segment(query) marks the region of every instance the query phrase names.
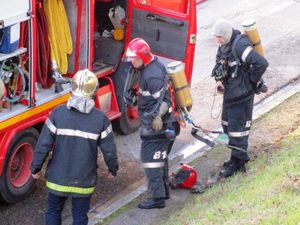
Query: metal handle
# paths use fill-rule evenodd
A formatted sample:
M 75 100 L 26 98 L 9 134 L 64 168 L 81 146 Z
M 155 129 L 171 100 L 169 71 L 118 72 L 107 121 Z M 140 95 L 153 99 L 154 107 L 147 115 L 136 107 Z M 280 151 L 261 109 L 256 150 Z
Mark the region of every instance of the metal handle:
M 151 14 L 147 14 L 146 18 L 153 21 L 157 21 L 165 23 L 176 26 L 181 27 L 185 24 L 181 21 L 174 20 L 172 19 L 159 17 L 155 15 Z

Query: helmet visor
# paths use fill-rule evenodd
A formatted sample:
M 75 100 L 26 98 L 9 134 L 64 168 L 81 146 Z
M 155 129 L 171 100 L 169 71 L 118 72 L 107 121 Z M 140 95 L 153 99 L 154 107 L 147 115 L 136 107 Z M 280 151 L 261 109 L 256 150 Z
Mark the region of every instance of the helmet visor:
M 137 57 L 136 53 L 132 51 L 128 48 L 123 56 L 122 61 L 126 62 L 130 62 Z

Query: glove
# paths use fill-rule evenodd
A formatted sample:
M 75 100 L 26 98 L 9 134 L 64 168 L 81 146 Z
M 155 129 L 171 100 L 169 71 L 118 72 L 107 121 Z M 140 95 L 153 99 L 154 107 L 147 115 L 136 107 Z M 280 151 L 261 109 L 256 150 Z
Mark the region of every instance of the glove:
M 217 81 L 216 86 L 216 90 L 218 93 L 223 94 L 225 90 L 224 87 L 223 83 L 221 81 Z
M 109 169 L 109 173 L 110 172 L 112 176 L 116 176 L 117 174 L 118 169 L 119 171 L 119 166 L 120 165 L 116 164 L 114 169 Z
M 258 82 L 257 87 L 257 92 L 259 92 L 259 94 L 262 93 L 266 93 L 268 91 L 268 87 L 266 85 L 263 80 L 262 80 Z
M 162 129 L 163 125 L 162 119 L 160 115 L 157 115 L 152 122 L 152 129 L 156 132 L 158 132 Z
M 168 104 L 166 102 L 162 102 L 159 109 L 157 116 L 153 119 L 152 124 L 152 128 L 155 132 L 159 132 L 162 129 L 163 125 L 162 117 L 168 112 Z
M 266 93 L 268 90 L 268 88 L 265 84 L 263 80 L 261 80 L 257 83 L 251 82 L 252 87 L 256 95 L 257 94 Z

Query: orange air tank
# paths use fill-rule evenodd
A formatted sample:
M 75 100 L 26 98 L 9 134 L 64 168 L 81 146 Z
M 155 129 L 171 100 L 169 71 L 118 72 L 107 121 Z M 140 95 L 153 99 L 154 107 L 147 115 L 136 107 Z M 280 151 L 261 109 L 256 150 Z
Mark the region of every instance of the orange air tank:
M 256 21 L 253 19 L 248 19 L 242 22 L 242 27 L 243 25 L 245 35 L 252 41 L 254 49 L 261 55 L 264 56 L 264 49 L 263 49 L 259 33 L 256 25 Z
M 190 91 L 186 77 L 184 70 L 184 66 L 182 62 L 178 61 L 174 61 L 174 62 L 169 63 L 166 68 L 169 75 L 171 79 L 172 85 L 175 92 L 175 94 L 176 100 L 180 108 L 185 109 L 190 109 L 192 105 L 192 100 Z

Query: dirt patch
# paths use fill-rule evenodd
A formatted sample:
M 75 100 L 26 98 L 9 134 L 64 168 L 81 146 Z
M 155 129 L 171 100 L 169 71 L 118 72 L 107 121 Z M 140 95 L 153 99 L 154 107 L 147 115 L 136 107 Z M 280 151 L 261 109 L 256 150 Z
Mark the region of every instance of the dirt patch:
M 285 136 L 299 127 L 300 121 L 300 93 L 298 93 L 283 103 L 278 107 L 255 122 L 251 132 L 249 143 L 250 155 L 254 158 L 261 153 L 267 152 L 271 152 L 281 146 L 281 141 Z
M 300 126 L 300 93 L 297 93 L 279 106 L 259 119 L 254 122 L 251 131 L 249 142 L 249 153 L 251 160 L 254 160 L 262 154 L 267 154 L 271 157 L 273 152 L 281 147 L 282 139 L 295 130 Z M 197 169 L 199 178 L 202 184 L 208 187 L 217 182 L 218 174 L 221 167 L 224 161 L 230 158 L 230 150 L 223 145 L 219 145 L 202 157 L 193 162 Z M 298 184 L 296 179 L 296 181 L 293 176 L 293 182 Z

